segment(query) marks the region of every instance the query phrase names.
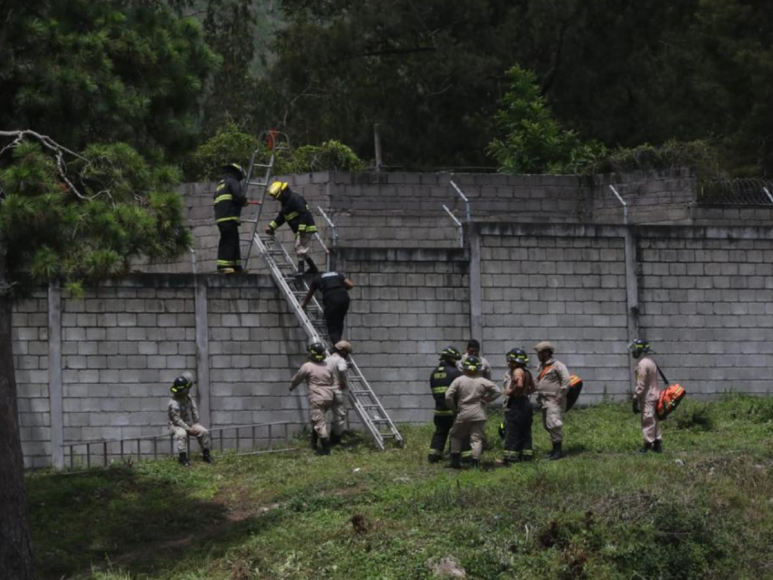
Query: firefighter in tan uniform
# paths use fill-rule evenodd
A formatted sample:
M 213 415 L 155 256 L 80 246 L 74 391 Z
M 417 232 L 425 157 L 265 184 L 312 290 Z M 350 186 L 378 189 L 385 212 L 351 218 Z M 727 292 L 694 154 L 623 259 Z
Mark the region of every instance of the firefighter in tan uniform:
M 654 360 L 648 355 L 651 351 L 649 343 L 644 340 L 636 339 L 630 346 L 632 357 L 638 360 L 635 372 L 635 378 L 636 382 L 633 396 L 634 412 L 641 413 L 641 424 L 644 444 L 639 453 L 645 453 L 649 451 L 662 452 L 662 437 L 657 415 L 657 406 L 661 393 L 658 381 L 658 367 Z
M 320 343 L 313 343 L 308 347 L 309 361 L 304 363 L 292 379 L 290 392 L 303 382 L 306 382 L 307 386 L 311 420 L 315 434 L 321 444 L 320 455 L 330 455 L 330 446 L 326 418 L 326 412 L 332 408 L 335 397 L 334 390 L 334 375 L 329 365 L 325 362 L 326 354 L 324 345 Z
M 549 433 L 552 444 L 552 451 L 548 457 L 552 460 L 558 460 L 565 456 L 562 451 L 563 434 L 562 432 L 563 416 L 566 410 L 566 394 L 568 389 L 570 378 L 569 372 L 564 364 L 554 358 L 554 348 L 550 342 L 544 341 L 537 344 L 534 349 L 540 362 L 536 383 L 537 400 L 541 408 L 544 428 Z
M 346 399 L 347 395 L 346 391 L 347 383 L 346 373 L 349 367 L 349 363 L 347 359 L 353 348 L 350 342 L 341 340 L 334 345 L 334 352 L 325 361 L 332 371 L 334 380 L 334 398 L 332 406 L 332 416 L 330 444 L 332 445 L 339 444 L 345 429 L 347 414 Z
M 451 462 L 449 467 L 456 469 L 461 469 L 461 454 L 465 441 L 469 437 L 471 441 L 472 451 L 472 467 L 478 467 L 481 458 L 485 424 L 487 419 L 485 405 L 499 397 L 500 393 L 495 383 L 483 377 L 477 376 L 481 365 L 479 357 L 472 355 L 466 358 L 463 364 L 463 376 L 456 378 L 445 392 L 445 401 L 448 409 L 457 411 L 456 418 L 449 434 L 451 439 Z
M 173 395 L 168 404 L 169 430 L 174 439 L 179 457 L 179 463 L 186 467 L 190 465 L 188 458 L 188 435 L 196 437 L 202 449 L 204 461 L 208 463 L 214 462 L 210 454 L 210 440 L 209 431 L 199 423 L 199 414 L 195 401 L 189 395 L 190 390 L 194 384 L 190 372 L 185 372 L 176 378 L 170 389 Z

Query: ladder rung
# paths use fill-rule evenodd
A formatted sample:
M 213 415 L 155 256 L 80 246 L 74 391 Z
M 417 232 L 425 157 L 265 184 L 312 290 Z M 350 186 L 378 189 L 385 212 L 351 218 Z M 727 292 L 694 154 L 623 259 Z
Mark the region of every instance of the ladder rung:
M 376 423 L 390 423 L 391 421 L 387 418 L 370 418 L 371 422 Z
M 243 223 L 257 223 L 257 220 L 249 219 L 241 219 L 240 221 Z
M 264 187 L 268 184 L 266 182 L 260 181 L 250 181 L 249 180 L 248 185 L 253 186 Z

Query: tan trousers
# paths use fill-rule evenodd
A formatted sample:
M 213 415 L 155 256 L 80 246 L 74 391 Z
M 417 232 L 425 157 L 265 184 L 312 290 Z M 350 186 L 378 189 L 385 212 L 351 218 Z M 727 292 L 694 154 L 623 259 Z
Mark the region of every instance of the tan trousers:
M 458 420 L 454 422 L 449 434 L 451 440 L 450 445 L 452 453 L 461 453 L 468 436 L 470 438 L 473 460 L 480 460 L 482 453 L 484 435 L 486 420 L 458 422 Z
M 640 401 L 639 403 L 642 410 L 641 417 L 641 423 L 643 438 L 644 442 L 650 444 L 657 440 L 662 439 L 659 423 L 656 411 L 658 400 L 646 401 Z
M 176 447 L 178 453 L 188 453 L 188 434 L 183 428 L 174 426 L 169 429 L 170 434 L 173 435 Z M 197 423 L 190 426 L 191 430 L 198 441 L 202 449 L 210 449 L 210 438 L 209 431 L 200 424 Z
M 300 233 L 296 235 L 295 246 L 295 251 L 297 259 L 304 259 L 309 251 L 312 238 L 312 234 L 304 233 Z
M 563 424 L 563 414 L 566 408 L 566 398 L 562 396 L 560 404 L 555 396 L 549 396 L 543 395 L 539 397 L 542 412 L 543 426 L 550 436 L 552 443 L 561 443 L 563 440 L 562 428 Z
M 331 429 L 334 434 L 340 435 L 344 432 L 347 417 L 346 396 L 346 391 L 336 388 L 334 391 L 334 398 L 332 406 L 332 420 Z

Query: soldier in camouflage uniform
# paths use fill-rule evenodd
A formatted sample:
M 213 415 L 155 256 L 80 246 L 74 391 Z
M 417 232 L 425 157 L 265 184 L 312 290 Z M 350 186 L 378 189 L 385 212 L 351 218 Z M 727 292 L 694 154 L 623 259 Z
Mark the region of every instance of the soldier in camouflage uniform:
M 185 372 L 176 378 L 170 389 L 173 395 L 168 404 L 169 430 L 175 441 L 180 463 L 187 468 L 190 464 L 188 458 L 188 435 L 196 437 L 202 449 L 204 462 L 214 463 L 210 453 L 210 440 L 209 431 L 199 423 L 199 414 L 195 401 L 190 397 L 189 393 L 194 383 L 192 376 L 189 372 Z
M 309 361 L 302 365 L 291 381 L 290 391 L 292 391 L 304 381 L 307 385 L 311 419 L 314 431 L 322 448 L 316 452 L 321 455 L 330 455 L 330 443 L 326 418 L 326 412 L 332 408 L 335 398 L 334 388 L 335 380 L 334 373 L 330 366 L 325 362 L 325 348 L 323 344 L 315 342 L 308 347 Z

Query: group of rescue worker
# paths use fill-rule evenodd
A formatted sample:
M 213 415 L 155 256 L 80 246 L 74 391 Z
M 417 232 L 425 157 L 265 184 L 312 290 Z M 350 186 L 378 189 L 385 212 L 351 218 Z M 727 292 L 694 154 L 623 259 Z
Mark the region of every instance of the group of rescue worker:
M 460 469 L 468 452 L 471 466 L 478 467 L 482 453 L 486 420 L 486 406 L 504 394 L 504 455 L 497 463 L 507 466 L 519 462 L 532 460 L 534 456 L 532 438 L 533 409 L 530 397 L 535 393 L 537 406 L 542 416 L 542 425 L 551 438 L 552 450 L 547 456 L 551 461 L 563 458 L 563 422 L 570 379 L 567 367 L 555 357 L 555 349 L 549 341 L 539 342 L 534 348 L 539 361 L 536 380 L 528 368 L 529 358 L 523 348 L 514 348 L 506 354 L 507 369 L 502 380 L 502 391 L 490 379 L 490 365 L 480 354 L 480 344 L 472 339 L 463 355 L 453 345 L 441 350 L 440 360 L 430 376 L 430 387 L 435 400 L 434 431 L 427 460 L 433 464 L 443 458 L 447 441 L 450 437 L 450 468 Z M 652 357 L 649 343 L 637 338 L 629 347 L 633 358 L 637 360 L 633 398 L 633 411 L 641 414 L 641 424 L 644 443 L 639 452 L 662 452 L 662 437 L 658 421 L 657 406 L 660 395 L 657 366 Z
M 342 340 L 335 344 L 332 354 L 326 356 L 325 346 L 317 341 L 308 347 L 308 361 L 302 365 L 292 379 L 290 388 L 291 392 L 302 383 L 306 382 L 312 423 L 311 448 L 321 455 L 329 455 L 332 446 L 340 443 L 345 430 L 347 413 L 346 398 L 348 358 L 353 349 L 350 342 Z M 189 393 L 195 383 L 191 374 L 186 371 L 176 378 L 170 388 L 172 396 L 168 404 L 168 429 L 175 442 L 179 464 L 189 467 L 188 442 L 189 437 L 195 437 L 201 446 L 204 461 L 210 464 L 214 462 L 211 455 L 209 431 L 201 424 L 197 405 Z M 331 429 L 328 430 L 326 417 L 327 411 L 332 411 Z
M 241 182 L 247 177 L 244 170 L 238 163 L 230 163 L 222 167 L 222 176 L 216 187 L 213 197 L 215 217 L 215 222 L 220 232 L 220 238 L 217 257 L 217 270 L 224 274 L 233 274 L 243 271 L 238 230 L 240 223 L 242 209 L 250 203 L 246 196 Z M 297 275 L 302 276 L 305 271 L 305 265 L 308 265 L 308 273 L 315 274 L 319 271 L 309 255 L 312 237 L 318 231 L 313 216 L 304 196 L 292 191 L 287 182 L 275 181 L 267 188 L 266 193 L 281 204 L 280 210 L 264 232 L 272 237 L 280 226 L 287 223 L 295 236 L 295 252 L 298 263 Z
M 444 349 L 429 381 L 435 402 L 434 431 L 428 457 L 429 462 L 441 461 L 450 437 L 450 468 L 460 468 L 463 460 L 479 465 L 483 447 L 487 405 L 503 394 L 505 411 L 504 432 L 504 457 L 499 461 L 505 465 L 533 459 L 532 433 L 533 411 L 530 396 L 535 394 L 543 425 L 553 443 L 548 458 L 554 461 L 563 457 L 563 419 L 570 376 L 566 366 L 554 357 L 555 349 L 549 341 L 541 342 L 534 347 L 539 363 L 536 379 L 528 369 L 529 358 L 522 348 L 514 348 L 506 354 L 507 370 L 503 378 L 501 391 L 491 379 L 491 365 L 480 353 L 480 343 L 472 339 L 463 354 L 451 345 Z M 342 339 L 344 320 L 349 307 L 348 291 L 353 287 L 352 281 L 338 271 L 320 272 L 309 255 L 311 239 L 318 229 L 304 196 L 292 191 L 287 182 L 275 181 L 265 191 L 282 206 L 264 232 L 272 237 L 280 226 L 287 223 L 295 235 L 295 252 L 298 263 L 296 276 L 311 275 L 312 279 L 301 307 L 305 309 L 317 290 L 322 293 L 324 317 L 334 352 L 327 357 L 324 345 L 316 342 L 308 347 L 309 359 L 292 378 L 291 391 L 303 382 L 307 383 L 312 425 L 312 447 L 324 456 L 330 453 L 330 446 L 340 442 L 346 419 L 345 399 L 347 358 L 352 351 L 352 344 Z M 247 175 L 239 164 L 231 163 L 223 167 L 223 174 L 214 194 L 215 221 L 220 231 L 217 270 L 225 275 L 242 272 L 239 231 L 241 211 L 248 203 L 241 183 Z M 649 344 L 638 339 L 632 343 L 632 354 L 637 360 L 634 411 L 640 410 L 644 443 L 642 451 L 662 452 L 662 441 L 657 418 L 656 407 L 660 392 L 657 379 L 657 366 L 650 356 Z M 191 374 L 185 373 L 175 380 L 169 405 L 169 428 L 176 441 L 180 463 L 188 465 L 187 436 L 196 436 L 203 450 L 205 461 L 211 462 L 208 431 L 198 423 L 198 411 L 189 391 L 193 384 Z M 325 416 L 329 409 L 334 413 L 330 435 Z

